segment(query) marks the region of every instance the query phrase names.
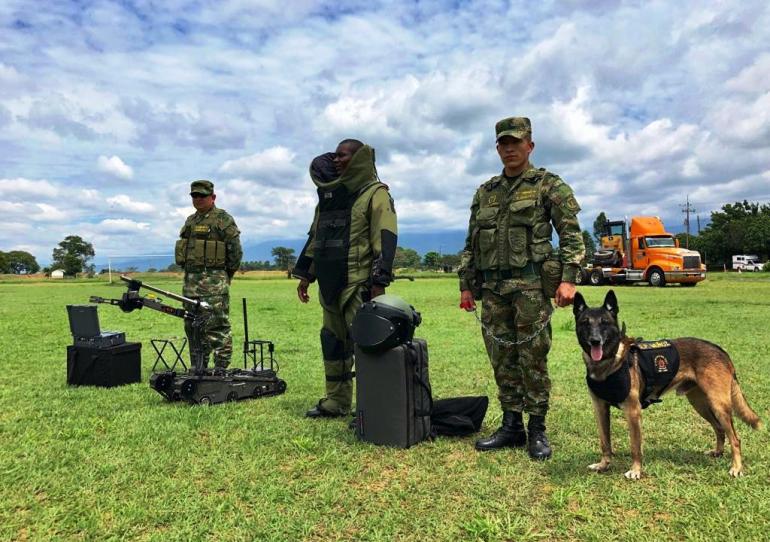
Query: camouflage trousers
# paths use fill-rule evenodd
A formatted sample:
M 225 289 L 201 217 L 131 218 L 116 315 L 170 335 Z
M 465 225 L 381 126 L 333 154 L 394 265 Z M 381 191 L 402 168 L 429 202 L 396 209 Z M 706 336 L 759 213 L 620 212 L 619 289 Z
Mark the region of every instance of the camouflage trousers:
M 521 412 L 543 416 L 547 413 L 551 386 L 547 368 L 547 357 L 551 344 L 551 328 L 550 323 L 530 341 L 515 346 L 498 344 L 487 332 L 482 332 L 485 344 L 497 383 L 502 410 Z M 542 322 L 543 317 L 550 314 L 553 308 L 541 289 L 518 290 L 503 294 L 484 288 L 482 295 L 482 323 L 495 337 L 512 342 L 532 334 Z
M 346 287 L 339 297 L 336 303 L 330 305 L 324 304 L 322 297 L 323 325 L 320 334 L 321 347 L 323 357 L 326 386 L 326 396 L 320 400 L 319 404 L 323 410 L 337 414 L 347 414 L 351 410 L 353 391 L 353 379 L 352 372 L 354 364 L 353 351 L 353 342 L 348 331 L 353 319 L 362 303 L 363 286 L 359 284 Z
M 228 276 L 224 270 L 209 270 L 205 272 L 186 272 L 183 292 L 183 296 L 204 301 L 213 307 L 210 316 L 200 331 L 202 355 L 206 367 L 212 352 L 215 366 L 225 368 L 230 364 L 232 353 L 232 340 L 231 327 L 229 319 L 229 287 Z M 194 344 L 193 327 L 190 321 L 185 320 L 185 330 L 191 352 Z

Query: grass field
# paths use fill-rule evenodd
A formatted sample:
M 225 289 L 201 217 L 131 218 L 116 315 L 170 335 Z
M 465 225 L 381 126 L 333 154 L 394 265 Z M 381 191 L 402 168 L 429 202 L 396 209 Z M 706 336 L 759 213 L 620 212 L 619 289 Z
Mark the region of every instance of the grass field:
M 625 425 L 617 409 L 612 414 L 616 458 L 608 474 L 592 474 L 585 467 L 598 459 L 598 440 L 570 309 L 558 309 L 553 320 L 554 346 L 548 362 L 554 384 L 548 426 L 555 457 L 544 463 L 531 462 L 523 450 L 480 454 L 473 450 L 473 438 L 441 438 L 404 451 L 358 443 L 344 420 L 307 420 L 302 415 L 322 394 L 322 368 L 318 343 L 320 312 L 315 285 L 308 307 L 296 301 L 295 280 L 235 280 L 232 292 L 235 345 L 243 338 L 240 297 L 250 300 L 250 337 L 274 340 L 288 390 L 284 396 L 206 407 L 167 403 L 146 384 L 154 361 L 149 339 L 183 335 L 179 320 L 147 310 L 124 315 L 115 307 L 100 306 L 102 328 L 125 330 L 130 341 L 143 341 L 143 383 L 113 389 L 69 388 L 65 385 L 65 346 L 71 342 L 64 305 L 86 302 L 90 294 L 117 298 L 124 288 L 100 283 L 0 283 L 0 539 L 7 540 L 465 540 L 766 540 L 770 503 L 770 441 L 767 430 L 754 431 L 736 420 L 743 447 L 746 476 L 738 480 L 728 477 L 729 456 L 712 460 L 702 454 L 713 445 L 713 431 L 683 399 L 672 395 L 644 412 L 645 477 L 637 483 L 622 478 L 631 461 Z M 721 344 L 732 356 L 746 397 L 765 423 L 770 422 L 770 344 L 766 335 L 770 318 L 770 278 L 764 274 L 715 275 L 695 288 L 634 286 L 615 289 L 629 334 L 646 338 L 699 336 Z M 391 290 L 422 311 L 424 322 L 416 334 L 429 340 L 432 383 L 435 397 L 487 394 L 492 401 L 482 433 L 496 429 L 501 417 L 490 369 L 474 317 L 459 310 L 455 279 L 398 281 Z M 599 304 L 608 288 L 581 287 L 590 305 Z M 179 290 L 179 282 L 160 278 L 157 286 Z

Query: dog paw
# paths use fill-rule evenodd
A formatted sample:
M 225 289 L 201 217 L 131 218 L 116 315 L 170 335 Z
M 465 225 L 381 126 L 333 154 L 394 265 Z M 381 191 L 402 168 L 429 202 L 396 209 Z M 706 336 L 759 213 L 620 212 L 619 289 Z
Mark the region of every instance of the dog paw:
M 742 468 L 738 468 L 732 467 L 729 471 L 729 475 L 736 478 L 744 475 Z
M 639 480 L 641 477 L 641 471 L 632 469 L 632 470 L 627 471 L 624 475 L 626 479 L 633 480 Z
M 609 467 L 609 463 L 607 463 L 601 462 L 588 465 L 588 469 L 595 472 L 603 472 L 607 471 Z
M 710 450 L 703 453 L 705 454 L 705 455 L 712 458 L 718 458 L 723 456 L 723 452 L 722 451 L 714 450 Z

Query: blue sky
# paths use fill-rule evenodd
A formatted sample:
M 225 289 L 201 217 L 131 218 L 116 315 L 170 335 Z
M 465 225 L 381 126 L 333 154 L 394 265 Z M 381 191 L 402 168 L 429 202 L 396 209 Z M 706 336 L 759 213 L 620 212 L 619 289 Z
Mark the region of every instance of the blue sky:
M 679 230 L 686 196 L 703 219 L 724 203 L 739 200 L 770 202 L 770 11 L 767 1 L 675 2 L 568 1 L 556 2 L 328 2 L 253 0 L 1 1 L 0 8 L 0 208 L 4 221 L 0 250 L 28 250 L 44 263 L 64 236 L 77 233 L 94 244 L 99 262 L 107 255 L 169 254 L 184 218 L 190 213 L 189 181 L 205 177 L 215 181 L 219 205 L 234 214 L 246 243 L 305 236 L 316 198 L 306 170 L 311 159 L 348 136 L 361 139 L 377 148 L 379 175 L 391 188 L 403 232 L 464 229 L 474 188 L 501 169 L 494 148 L 494 121 L 509 115 L 526 115 L 532 119 L 536 146 L 532 161 L 561 175 L 574 189 L 582 208 L 581 223 L 588 229 L 599 210 L 613 217 L 654 213 Z

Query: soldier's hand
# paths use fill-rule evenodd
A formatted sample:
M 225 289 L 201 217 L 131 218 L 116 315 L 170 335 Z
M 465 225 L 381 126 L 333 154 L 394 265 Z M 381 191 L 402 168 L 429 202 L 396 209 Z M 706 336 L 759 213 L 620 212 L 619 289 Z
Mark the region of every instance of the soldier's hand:
M 472 292 L 469 290 L 462 290 L 460 300 L 460 308 L 470 312 L 474 311 L 476 308 L 475 300 L 474 300 Z
M 309 282 L 305 279 L 300 279 L 297 289 L 298 296 L 299 300 L 303 303 L 309 303 L 310 298 L 307 292 L 309 286 Z
M 371 299 L 373 299 L 376 297 L 385 293 L 385 287 L 384 287 L 380 285 L 373 285 L 370 290 Z
M 556 292 L 555 297 L 555 302 L 558 307 L 564 307 L 568 306 L 572 304 L 575 296 L 576 291 L 575 284 L 567 282 L 561 282 Z

